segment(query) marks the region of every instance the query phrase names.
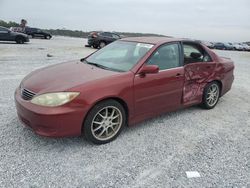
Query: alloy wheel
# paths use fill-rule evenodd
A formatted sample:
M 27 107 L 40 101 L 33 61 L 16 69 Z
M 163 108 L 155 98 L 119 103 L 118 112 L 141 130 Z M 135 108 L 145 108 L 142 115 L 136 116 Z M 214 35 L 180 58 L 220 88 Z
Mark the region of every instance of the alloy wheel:
M 208 89 L 206 97 L 206 101 L 207 103 L 210 107 L 214 106 L 217 102 L 219 98 L 219 88 L 217 84 L 212 84 Z
M 91 131 L 93 136 L 98 140 L 99 140 L 103 141 L 108 140 L 115 136 L 119 131 L 121 127 L 123 121 L 122 116 L 122 114 L 120 110 L 114 106 L 107 106 L 98 111 L 94 117 L 91 124 Z

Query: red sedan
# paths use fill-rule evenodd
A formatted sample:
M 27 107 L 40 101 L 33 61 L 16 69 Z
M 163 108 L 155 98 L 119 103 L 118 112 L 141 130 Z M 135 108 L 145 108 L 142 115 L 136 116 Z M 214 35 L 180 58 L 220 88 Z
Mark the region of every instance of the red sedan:
M 64 63 L 37 70 L 25 77 L 15 92 L 15 97 L 17 113 L 22 122 L 33 129 L 39 135 L 56 137 L 69 136 L 76 136 L 83 133 L 90 142 L 101 144 L 109 142 L 117 137 L 124 126 L 134 124 L 145 119 L 154 117 L 163 113 L 194 105 L 200 104 L 203 108 L 210 109 L 214 108 L 220 97 L 230 90 L 234 79 L 233 71 L 235 66 L 230 59 L 220 57 L 203 45 L 192 41 L 181 39 L 158 37 L 141 37 L 137 38 L 127 38 L 119 40 L 78 61 Z

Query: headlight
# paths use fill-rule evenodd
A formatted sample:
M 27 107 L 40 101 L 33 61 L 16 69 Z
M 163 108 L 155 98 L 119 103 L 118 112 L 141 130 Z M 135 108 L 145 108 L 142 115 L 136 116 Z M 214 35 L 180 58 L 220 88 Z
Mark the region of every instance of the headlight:
M 54 107 L 62 105 L 71 101 L 81 93 L 77 92 L 59 92 L 57 93 L 50 93 L 39 95 L 35 97 L 31 100 L 31 103 L 38 105 L 52 107 Z

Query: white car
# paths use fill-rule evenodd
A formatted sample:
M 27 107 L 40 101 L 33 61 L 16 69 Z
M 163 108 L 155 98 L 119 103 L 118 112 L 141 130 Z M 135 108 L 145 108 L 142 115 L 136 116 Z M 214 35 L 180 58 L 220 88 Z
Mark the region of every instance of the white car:
M 241 43 L 241 46 L 243 46 L 243 50 L 246 51 L 250 51 L 250 46 L 245 43 Z
M 234 50 L 243 51 L 244 49 L 244 47 L 239 43 L 234 43 L 232 44 L 234 48 Z

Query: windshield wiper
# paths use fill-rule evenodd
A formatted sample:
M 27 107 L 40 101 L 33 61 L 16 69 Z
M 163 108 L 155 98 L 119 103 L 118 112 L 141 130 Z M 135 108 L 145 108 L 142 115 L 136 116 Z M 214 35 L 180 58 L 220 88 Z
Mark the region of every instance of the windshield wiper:
M 106 66 L 91 62 L 90 62 L 85 59 L 83 61 L 81 58 L 81 61 L 86 63 L 87 64 L 95 66 L 99 68 L 105 69 L 106 70 L 110 70 L 120 72 L 124 72 L 116 69 L 115 69 L 107 67 Z

